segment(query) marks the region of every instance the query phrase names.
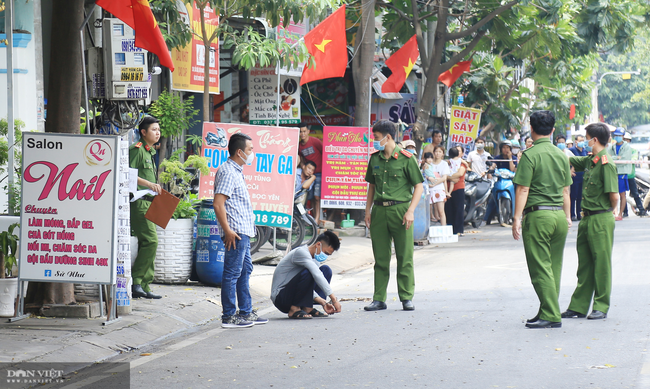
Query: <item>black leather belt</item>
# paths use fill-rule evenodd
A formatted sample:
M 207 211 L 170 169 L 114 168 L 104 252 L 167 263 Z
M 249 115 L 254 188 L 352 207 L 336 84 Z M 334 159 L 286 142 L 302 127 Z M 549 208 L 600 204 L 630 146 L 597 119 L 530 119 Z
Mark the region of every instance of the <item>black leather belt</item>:
M 541 210 L 545 210 L 556 211 L 564 209 L 562 208 L 564 207 L 554 206 L 534 206 L 524 209 L 523 214 L 525 215 L 529 213 Z
M 406 201 L 374 201 L 374 205 L 387 207 L 399 204 L 406 203 Z
M 595 210 L 595 211 L 583 209 L 582 212 L 584 216 L 590 216 L 608 212 L 613 212 L 613 208 L 608 208 L 610 209 L 602 210 Z

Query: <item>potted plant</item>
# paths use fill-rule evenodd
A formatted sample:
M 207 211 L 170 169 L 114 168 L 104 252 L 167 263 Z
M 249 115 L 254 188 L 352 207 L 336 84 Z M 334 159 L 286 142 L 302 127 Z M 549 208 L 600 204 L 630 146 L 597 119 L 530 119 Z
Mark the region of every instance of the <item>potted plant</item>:
M 195 155 L 190 155 L 184 163 L 180 161 L 179 156 L 185 149 L 181 149 L 173 153 L 169 159 L 164 160 L 160 165 L 162 171 L 159 177 L 160 182 L 168 186 L 170 192 L 180 198 L 180 202 L 165 230 L 157 226 L 158 242 L 155 264 L 154 282 L 161 283 L 185 283 L 191 275 L 192 262 L 193 218 L 196 214 L 196 206 L 199 202 L 196 194 L 191 194 L 192 182 L 198 178 L 200 174 L 209 175 L 208 159 Z
M 19 237 L 12 233 L 19 224 L 15 223 L 9 226 L 8 229 L 0 233 L 0 317 L 14 317 L 15 302 L 17 295 L 17 289 L 18 281 L 17 277 L 13 277 L 13 269 L 17 264 L 16 256 L 17 248 L 17 244 Z

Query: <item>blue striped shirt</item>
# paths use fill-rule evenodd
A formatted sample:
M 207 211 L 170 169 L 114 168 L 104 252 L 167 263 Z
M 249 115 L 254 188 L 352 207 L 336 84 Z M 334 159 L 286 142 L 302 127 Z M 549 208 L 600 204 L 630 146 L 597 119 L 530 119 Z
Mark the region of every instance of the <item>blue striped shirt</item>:
M 214 194 L 222 194 L 228 197 L 225 204 L 228 225 L 230 229 L 239 234 L 243 234 L 251 237 L 255 236 L 254 220 L 255 220 L 249 193 L 244 179 L 242 166 L 241 166 L 228 157 L 226 162 L 220 166 L 216 174 L 214 184 Z M 219 222 L 219 235 L 224 236 L 224 230 Z

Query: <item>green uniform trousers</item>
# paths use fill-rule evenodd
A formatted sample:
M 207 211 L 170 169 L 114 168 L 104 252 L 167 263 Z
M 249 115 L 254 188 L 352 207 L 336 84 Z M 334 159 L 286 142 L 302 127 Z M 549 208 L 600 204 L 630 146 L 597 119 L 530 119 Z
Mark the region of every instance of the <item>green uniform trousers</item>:
M 532 284 L 540 301 L 540 307 L 538 313 L 541 320 L 561 322 L 561 314 L 558 299 L 559 294 L 564 248 L 568 230 L 568 224 L 565 213 L 561 211 L 540 210 L 526 214 L 522 227 L 522 235 L 528 268 Z
M 402 223 L 404 215 L 410 206 L 408 202 L 387 207 L 379 206 L 372 206 L 370 230 L 375 263 L 374 268 L 374 291 L 373 300 L 385 302 L 387 297 L 387 288 L 390 276 L 390 265 L 392 249 L 390 242 L 394 241 L 397 264 L 397 276 L 398 294 L 401 301 L 413 299 L 415 282 L 414 277 L 413 257 L 414 249 L 413 225 L 407 230 Z
M 156 228 L 155 224 L 145 218 L 145 215 L 151 203 L 150 201 L 142 200 L 137 200 L 131 203 L 130 212 L 131 233 L 138 238 L 138 253 L 137 257 L 132 265 L 132 273 L 133 285 L 141 285 L 145 293 L 150 291 L 149 284 L 154 280 L 154 264 L 158 243 Z
M 569 309 L 584 314 L 588 313 L 590 304 L 593 296 L 593 309 L 607 314 L 610 304 L 610 299 L 612 280 L 612 273 L 611 260 L 614 236 L 615 220 L 611 212 L 604 213 L 588 216 L 584 216 L 579 225 L 576 245 L 578 254 L 577 285 L 570 302 Z

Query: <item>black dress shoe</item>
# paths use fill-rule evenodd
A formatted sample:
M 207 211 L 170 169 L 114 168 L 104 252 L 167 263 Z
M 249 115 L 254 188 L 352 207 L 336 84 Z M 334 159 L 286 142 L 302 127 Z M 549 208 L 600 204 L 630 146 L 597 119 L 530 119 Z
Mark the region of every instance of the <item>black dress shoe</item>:
M 539 314 L 536 315 L 536 316 L 532 318 L 527 320 L 526 323 L 530 323 L 535 322 L 539 320 Z
M 563 318 L 585 318 L 586 316 L 587 315 L 568 309 L 560 315 Z
M 410 311 L 416 310 L 415 309 L 415 307 L 412 301 L 410 300 L 402 300 L 403 310 Z
M 135 298 L 148 298 L 148 296 L 147 292 L 145 292 L 141 286 L 142 285 L 132 285 L 132 297 Z
M 561 322 L 553 322 L 545 320 L 539 320 L 534 322 L 528 323 L 525 326 L 528 328 L 534 329 L 545 328 L 560 328 L 561 326 Z
M 383 310 L 387 309 L 387 304 L 386 306 L 385 302 L 378 301 L 374 301 L 369 305 L 364 307 L 364 310 L 368 311 L 372 311 Z
M 591 312 L 591 314 L 586 318 L 591 320 L 604 319 L 607 317 L 607 314 L 600 311 L 595 310 Z
M 158 295 L 151 292 L 146 292 L 146 298 L 153 299 L 160 299 L 163 297 L 160 295 Z

